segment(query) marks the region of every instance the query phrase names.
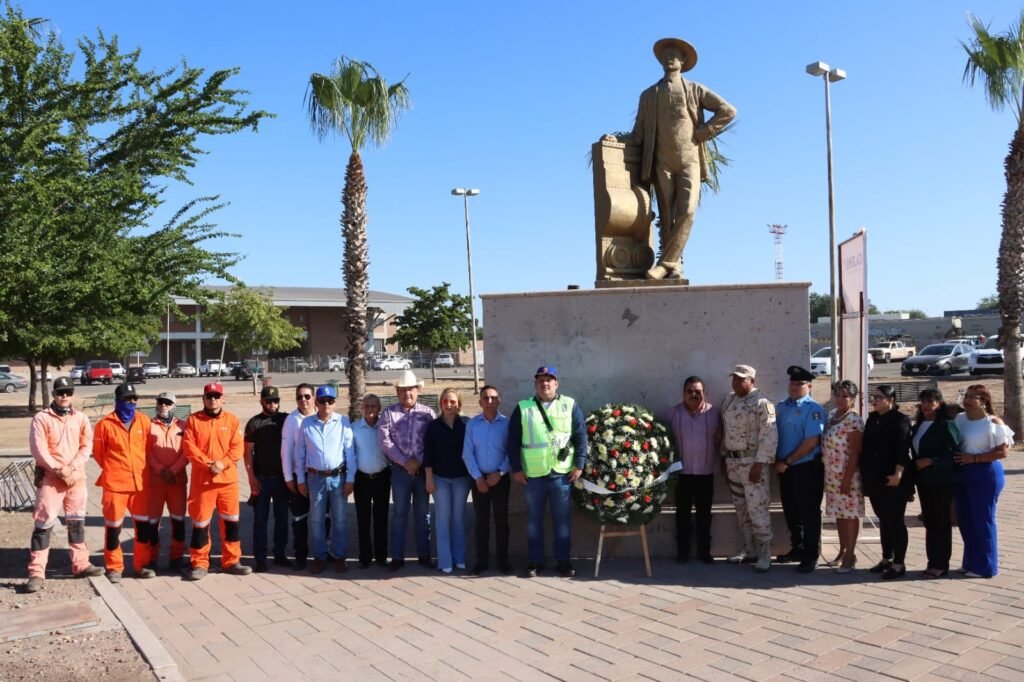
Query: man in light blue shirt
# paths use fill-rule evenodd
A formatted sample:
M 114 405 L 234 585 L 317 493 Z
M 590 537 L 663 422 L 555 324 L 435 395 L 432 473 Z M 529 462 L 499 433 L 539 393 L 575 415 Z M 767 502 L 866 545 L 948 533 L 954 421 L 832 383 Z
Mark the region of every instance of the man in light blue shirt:
M 299 490 L 308 489 L 310 504 L 310 522 L 314 560 L 311 571 L 316 574 L 325 570 L 328 556 L 328 544 L 326 536 L 326 517 L 329 509 L 331 520 L 330 552 L 335 558 L 335 571 L 346 572 L 347 540 L 347 498 L 353 491 L 356 469 L 353 431 L 348 418 L 334 413 L 336 395 L 334 387 L 324 385 L 316 390 L 317 413 L 304 418 L 297 434 L 292 454 Z
M 387 565 L 387 542 L 389 503 L 391 491 L 391 471 L 390 462 L 379 447 L 377 426 L 381 408 L 380 398 L 373 394 L 366 394 L 362 402 L 362 418 L 353 423 L 354 447 L 357 465 L 354 494 L 357 518 L 359 545 L 359 566 L 363 569 L 368 568 L 373 561 L 382 567 Z M 371 520 L 373 531 L 371 543 Z
M 494 515 L 496 540 L 495 549 L 499 569 L 506 574 L 511 574 L 513 569 L 508 557 L 509 532 L 508 517 L 508 507 L 510 483 L 507 449 L 508 418 L 498 412 L 501 400 L 499 392 L 494 386 L 486 385 L 481 389 L 479 403 L 482 409 L 482 414 L 475 416 L 467 423 L 462 457 L 475 484 L 472 490 L 473 505 L 476 517 L 476 539 L 477 561 L 472 570 L 472 574 L 480 574 L 488 568 L 490 540 L 489 529 L 492 510 Z

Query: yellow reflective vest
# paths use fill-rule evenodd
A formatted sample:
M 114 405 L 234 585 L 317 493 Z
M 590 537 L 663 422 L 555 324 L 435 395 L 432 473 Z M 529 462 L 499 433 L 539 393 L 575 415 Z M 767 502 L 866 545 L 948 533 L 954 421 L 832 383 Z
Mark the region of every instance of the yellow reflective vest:
M 574 464 L 575 452 L 570 440 L 572 429 L 572 414 L 576 403 L 572 398 L 560 395 L 545 410 L 552 427 L 550 433 L 534 398 L 520 401 L 518 405 L 521 414 L 522 434 L 521 453 L 522 468 L 528 478 L 533 478 L 547 476 L 553 472 L 563 474 L 571 471 Z M 563 460 L 559 460 L 559 453 L 563 447 L 568 448 L 570 455 Z

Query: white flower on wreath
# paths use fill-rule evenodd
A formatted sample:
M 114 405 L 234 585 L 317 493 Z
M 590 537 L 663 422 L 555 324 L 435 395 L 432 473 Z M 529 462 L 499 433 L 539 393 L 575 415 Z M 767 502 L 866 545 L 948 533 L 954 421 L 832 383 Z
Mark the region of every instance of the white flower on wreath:
M 617 474 L 615 480 L 616 484 L 619 486 L 625 485 L 626 481 L 626 480 L 625 476 L 621 474 Z
M 614 443 L 614 433 L 611 429 L 607 429 L 601 433 L 601 437 L 604 442 L 608 444 Z
M 606 499 L 603 504 L 606 507 L 613 508 L 616 506 L 614 500 L 610 499 Z
M 631 414 L 635 412 L 634 408 L 630 406 L 622 406 L 621 411 L 625 414 Z
M 623 425 L 622 429 L 621 429 L 623 433 L 630 434 L 635 434 L 636 430 L 632 427 L 628 425 Z
M 630 508 L 631 511 L 636 511 L 640 509 L 641 505 L 637 503 L 633 503 Z
M 606 455 L 607 453 L 607 448 L 602 444 L 597 444 L 596 446 L 597 452 L 601 455 Z

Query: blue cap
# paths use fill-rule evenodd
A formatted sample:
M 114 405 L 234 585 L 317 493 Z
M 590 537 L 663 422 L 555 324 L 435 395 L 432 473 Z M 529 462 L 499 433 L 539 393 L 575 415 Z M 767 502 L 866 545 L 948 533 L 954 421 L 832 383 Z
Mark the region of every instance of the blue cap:
M 317 399 L 323 398 L 325 397 L 336 398 L 336 392 L 333 386 L 327 385 L 322 385 L 317 388 L 315 395 Z
M 557 379 L 557 370 L 555 366 L 546 365 L 538 368 L 535 373 L 535 378 L 547 375 Z

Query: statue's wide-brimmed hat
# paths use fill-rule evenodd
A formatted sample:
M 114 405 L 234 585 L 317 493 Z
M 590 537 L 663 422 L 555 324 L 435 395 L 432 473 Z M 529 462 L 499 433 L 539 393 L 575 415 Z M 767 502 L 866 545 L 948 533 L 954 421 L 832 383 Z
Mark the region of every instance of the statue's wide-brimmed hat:
M 679 50 L 683 56 L 683 63 L 681 68 L 681 72 L 685 72 L 690 70 L 696 65 L 698 58 L 696 49 L 689 43 L 681 39 L 675 38 L 664 38 L 657 41 L 653 47 L 653 51 L 658 61 L 663 63 L 662 53 L 666 48 L 673 47 Z

